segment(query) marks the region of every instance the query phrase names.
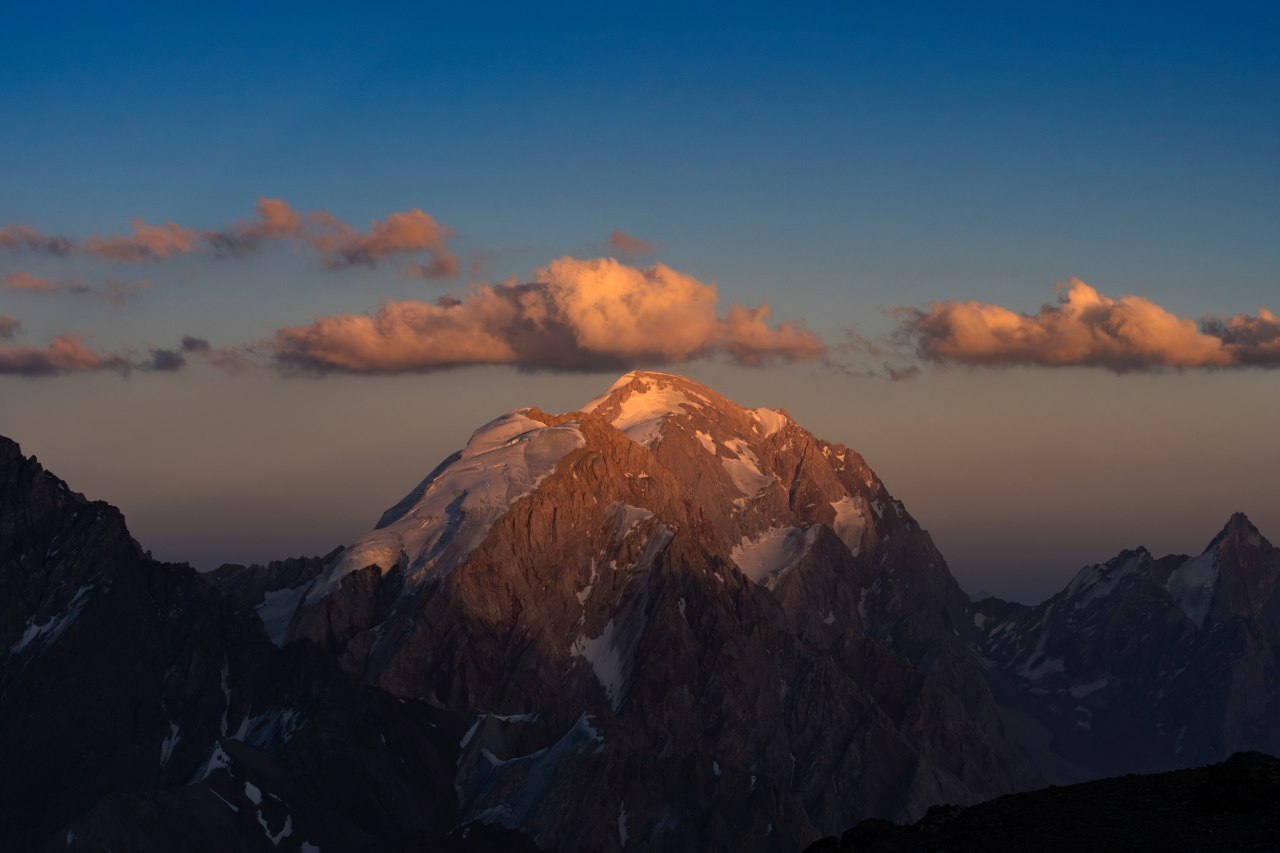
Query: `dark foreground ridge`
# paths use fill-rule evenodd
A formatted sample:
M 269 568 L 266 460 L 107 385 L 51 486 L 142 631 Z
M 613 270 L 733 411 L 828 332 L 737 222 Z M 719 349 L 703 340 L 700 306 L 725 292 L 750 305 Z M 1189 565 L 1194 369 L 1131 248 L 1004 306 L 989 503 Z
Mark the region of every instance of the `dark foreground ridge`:
M 805 853 L 963 853 L 1023 851 L 1074 853 L 1078 851 L 1274 851 L 1280 848 L 1280 759 L 1249 751 L 1212 766 L 1150 775 L 1133 775 L 1006 796 L 971 807 L 937 806 L 918 822 L 902 826 L 874 819 L 861 822 L 838 838 L 828 838 L 811 845 Z

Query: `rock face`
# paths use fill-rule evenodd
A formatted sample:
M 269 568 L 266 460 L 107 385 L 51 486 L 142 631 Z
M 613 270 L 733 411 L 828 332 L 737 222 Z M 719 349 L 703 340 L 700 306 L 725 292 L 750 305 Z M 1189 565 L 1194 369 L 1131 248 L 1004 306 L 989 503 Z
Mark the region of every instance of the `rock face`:
M 304 643 L 281 651 L 269 642 L 255 613 L 210 585 L 188 567 L 152 562 L 131 538 L 117 509 L 74 493 L 6 438 L 0 438 L 0 849 L 264 849 L 299 850 L 305 842 L 339 850 L 411 839 L 443 839 L 459 822 L 457 799 L 451 782 L 467 720 L 357 684 L 320 651 Z
M 813 844 L 806 853 L 988 853 L 995 851 L 1042 851 L 1046 853 L 1073 853 L 1077 851 L 1192 850 L 1207 853 L 1271 853 L 1280 837 L 1280 759 L 1259 753 L 1240 753 L 1215 766 L 1150 775 L 1135 775 L 1008 796 L 973 807 L 938 806 L 913 826 L 896 826 L 880 820 L 865 821 L 839 837 Z
M 855 452 L 814 438 L 780 411 L 743 409 L 695 382 L 663 374 L 632 373 L 578 412 L 554 416 L 532 409 L 511 413 L 486 426 L 320 574 L 303 599 L 285 637 L 312 639 L 335 654 L 350 672 L 397 695 L 485 713 L 465 748 L 459 783 L 465 816 L 528 831 L 540 844 L 557 849 L 794 849 L 833 828 L 866 816 L 913 817 L 940 800 L 970 802 L 1030 785 L 1033 773 L 1003 731 L 993 699 L 957 626 L 970 623 L 969 605 L 931 541 Z M 587 816 L 580 807 L 585 790 L 607 797 Z
M 975 643 L 1011 723 L 1047 777 L 1055 781 L 1070 781 L 1131 772 L 1148 772 L 1207 764 L 1244 749 L 1280 754 L 1280 554 L 1242 514 L 1235 515 L 1200 555 L 1155 558 L 1145 549 L 1124 552 L 1107 563 L 1084 568 L 1059 594 L 1034 608 L 991 600 L 978 603 L 973 621 L 980 634 Z

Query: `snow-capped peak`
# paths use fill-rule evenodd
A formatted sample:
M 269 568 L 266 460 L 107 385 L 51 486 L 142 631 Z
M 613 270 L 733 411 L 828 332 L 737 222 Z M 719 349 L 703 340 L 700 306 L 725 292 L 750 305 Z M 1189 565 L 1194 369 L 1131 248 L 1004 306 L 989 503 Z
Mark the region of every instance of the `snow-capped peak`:
M 690 380 L 676 375 L 646 371 L 632 371 L 619 378 L 605 393 L 586 404 L 580 411 L 600 413 L 636 442 L 647 447 L 652 445 L 661 435 L 664 422 L 669 416 L 705 408 L 714 408 L 713 398 L 714 392 Z

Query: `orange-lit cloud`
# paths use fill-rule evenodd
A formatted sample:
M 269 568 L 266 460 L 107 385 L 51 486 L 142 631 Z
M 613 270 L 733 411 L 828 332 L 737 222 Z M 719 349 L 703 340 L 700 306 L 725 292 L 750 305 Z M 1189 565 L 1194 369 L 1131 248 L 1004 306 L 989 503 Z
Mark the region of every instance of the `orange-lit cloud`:
M 111 261 L 122 262 L 140 262 L 164 259 L 197 251 L 201 238 L 197 232 L 170 222 L 152 226 L 140 218 L 134 220 L 133 233 L 127 236 L 117 236 L 104 238 L 93 236 L 85 240 L 81 250 L 87 254 Z
M 330 219 L 324 227 L 315 229 L 307 237 L 308 242 L 319 251 L 326 266 L 337 268 L 355 265 L 373 265 L 384 259 L 419 252 L 428 253 L 429 263 L 416 265 L 412 268 L 423 276 L 446 276 L 456 273 L 459 265 L 458 258 L 447 250 L 445 243 L 451 232 L 438 224 L 434 218 L 418 209 L 389 214 L 384 220 L 372 222 L 368 232 L 360 232 L 335 219 Z
M 607 240 L 609 248 L 624 258 L 633 259 L 652 254 L 657 249 L 654 245 L 642 239 L 616 229 L 609 234 Z
M 0 227 L 0 249 L 15 251 L 26 250 L 57 255 L 81 254 L 104 261 L 133 263 L 155 261 L 188 254 L 207 253 L 224 257 L 243 256 L 259 249 L 266 241 L 292 241 L 306 246 L 318 254 L 323 265 L 334 270 L 362 264 L 368 267 L 390 259 L 405 261 L 402 271 L 413 276 L 430 278 L 456 275 L 460 267 L 459 259 L 447 246 L 454 233 L 419 208 L 396 212 L 372 223 L 367 231 L 360 231 L 325 211 L 300 212 L 281 199 L 259 198 L 254 217 L 219 229 L 200 231 L 169 222 L 156 226 L 136 218 L 131 235 L 106 237 L 92 236 L 79 243 L 64 237 L 47 235 L 29 226 L 15 225 Z
M 15 336 L 21 329 L 21 322 L 12 316 L 0 314 L 0 339 L 9 339 Z
M 815 360 L 827 350 L 819 337 L 797 324 L 768 325 L 768 306 L 751 309 L 730 305 L 727 320 L 717 316 L 717 288 L 660 264 L 641 270 L 610 259 L 583 260 L 564 257 L 537 271 L 532 282 L 473 286 L 465 298 L 444 297 L 431 304 L 419 301 L 387 302 L 375 314 L 347 314 L 321 318 L 308 325 L 279 329 L 272 344 L 275 357 L 282 365 L 309 370 L 384 373 L 423 371 L 470 364 L 514 364 L 523 368 L 571 370 L 614 369 L 622 365 L 675 363 L 723 352 L 743 364 Z
M 9 344 L 0 344 L 0 375 L 50 376 L 65 373 L 104 370 L 127 370 L 134 365 L 120 355 L 101 354 L 87 347 L 78 337 L 69 334 L 55 337 L 45 347 Z
M 1064 286 L 1057 305 L 1044 305 L 1036 314 L 1025 314 L 987 303 L 946 301 L 932 304 L 927 311 L 899 308 L 899 337 L 913 346 L 918 356 L 927 361 L 977 365 L 1098 366 L 1118 373 L 1165 368 L 1221 368 L 1254 365 L 1280 365 L 1280 323 L 1265 309 L 1256 317 L 1207 318 L 1199 322 L 1179 317 L 1151 301 L 1137 296 L 1109 297 L 1074 278 Z

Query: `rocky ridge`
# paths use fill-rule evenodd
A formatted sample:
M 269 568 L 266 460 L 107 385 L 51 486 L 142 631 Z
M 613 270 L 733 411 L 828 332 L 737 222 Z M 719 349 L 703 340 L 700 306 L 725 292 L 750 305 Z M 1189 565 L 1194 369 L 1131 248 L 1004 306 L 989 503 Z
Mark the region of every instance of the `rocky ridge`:
M 974 644 L 1014 730 L 1019 732 L 1044 773 L 1053 781 L 1066 782 L 1132 772 L 1148 772 L 1208 764 L 1238 751 L 1257 750 L 1280 755 L 1280 589 L 1280 550 L 1267 541 L 1243 514 L 1235 514 L 1200 555 L 1156 558 L 1144 548 L 1126 551 L 1105 563 L 1084 568 L 1061 592 L 1040 605 L 1029 607 L 990 599 L 976 604 L 973 619 L 979 634 Z

